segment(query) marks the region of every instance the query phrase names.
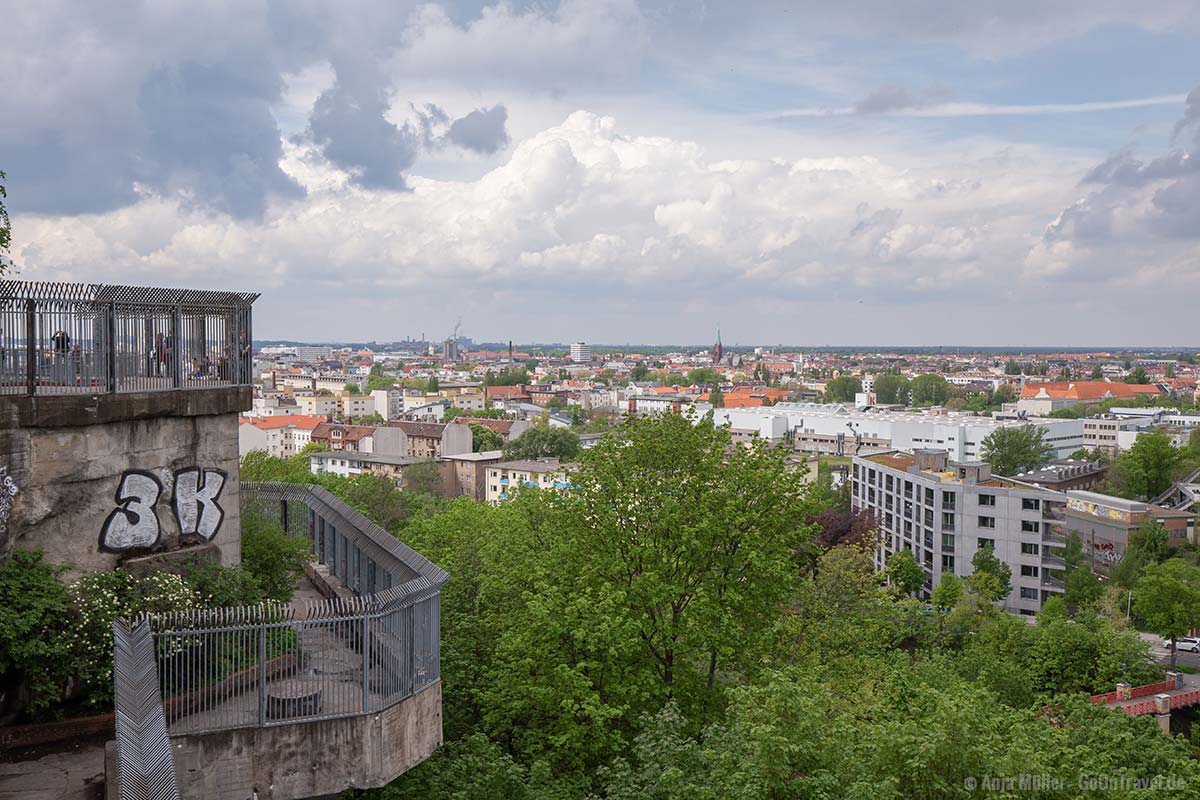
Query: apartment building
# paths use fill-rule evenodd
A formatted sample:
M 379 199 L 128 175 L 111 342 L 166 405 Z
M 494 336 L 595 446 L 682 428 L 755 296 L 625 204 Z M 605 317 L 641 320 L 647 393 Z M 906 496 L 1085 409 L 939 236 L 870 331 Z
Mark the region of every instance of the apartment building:
M 759 430 L 759 435 L 776 444 L 788 444 L 799 452 L 845 456 L 929 448 L 946 450 L 953 461 L 967 461 L 979 458 L 982 441 L 997 428 L 1033 424 L 1043 429 L 1045 439 L 1054 449 L 1056 457 L 1065 458 L 1083 446 L 1082 420 L 1038 419 L 1003 419 L 960 413 L 881 411 L 862 411 L 840 404 L 780 403 L 773 406 L 757 408 L 711 408 L 715 424 L 743 430 Z M 699 404 L 696 409 L 702 414 L 711 409 L 707 404 Z
M 311 441 L 324 445 L 327 450 L 336 451 L 354 451 L 368 453 L 373 452 L 376 427 L 323 422 L 314 428 L 311 434 Z
M 1062 493 L 993 476 L 989 464 L 977 461 L 952 462 L 944 449 L 919 449 L 911 453 L 891 452 L 853 458 L 851 470 L 851 499 L 854 509 L 868 509 L 877 517 L 881 540 L 876 556 L 876 568 L 883 569 L 888 556 L 904 547 L 912 551 L 925 572 L 924 594 L 931 592 L 946 573 L 966 578 L 973 570 L 972 559 L 979 550 L 988 547 L 1012 569 L 1012 591 L 1003 603 L 1008 610 L 1027 615 L 1035 614 L 1051 595 L 1063 592 L 1063 509 L 1067 498 Z
M 511 497 L 511 490 L 519 486 L 526 486 L 544 489 L 567 489 L 571 487 L 567 476 L 573 464 L 562 464 L 556 459 L 538 459 L 536 460 L 520 460 L 499 462 L 489 466 L 487 470 L 486 501 L 495 506 Z
M 331 474 L 348 477 L 366 474 L 378 475 L 393 480 L 398 487 L 402 487 L 404 468 L 426 460 L 399 456 L 350 451 L 329 451 L 309 454 L 310 470 L 313 474 Z
M 1140 431 L 1153 427 L 1153 419 L 1141 417 L 1124 417 L 1113 415 L 1100 415 L 1082 419 L 1084 447 L 1090 450 L 1098 450 L 1114 453 L 1122 449 L 1126 437 L 1120 434 L 1131 432 L 1134 439 Z
M 374 430 L 374 452 L 385 453 L 423 459 L 439 459 L 446 456 L 472 452 L 472 435 L 468 426 L 447 423 L 402 421 L 391 422 Z
M 342 392 L 338 398 L 339 406 L 338 412 L 342 418 L 349 419 L 374 415 L 376 413 L 375 398 L 370 394 L 365 395 Z
M 335 396 L 323 395 L 298 395 L 294 397 L 297 407 L 302 414 L 312 416 L 331 417 L 338 414 L 340 407 L 339 399 Z
M 570 345 L 570 349 L 569 356 L 571 361 L 578 364 L 591 362 L 591 353 L 590 346 L 583 342 L 575 342 Z
M 1014 406 L 1016 411 L 1030 415 L 1045 415 L 1057 410 L 1074 406 L 1083 403 L 1098 403 L 1103 400 L 1113 398 L 1133 398 L 1141 396 L 1157 396 L 1163 394 L 1156 385 L 1100 381 L 1061 381 L 1032 384 L 1027 384 L 1022 388 L 1019 400 Z
M 453 477 L 453 489 L 452 496 L 467 496 L 478 502 L 487 501 L 487 477 L 489 468 L 501 461 L 502 450 L 464 453 L 444 457 L 445 462 L 449 464 Z
M 374 400 L 375 412 L 388 421 L 398 419 L 404 412 L 404 390 L 397 388 L 387 388 L 372 391 L 370 395 Z
M 275 457 L 285 458 L 298 454 L 311 440 L 312 431 L 324 421 L 323 417 L 309 416 L 294 414 L 263 417 L 240 418 L 239 423 L 239 453 L 243 455 L 253 450 L 262 450 Z

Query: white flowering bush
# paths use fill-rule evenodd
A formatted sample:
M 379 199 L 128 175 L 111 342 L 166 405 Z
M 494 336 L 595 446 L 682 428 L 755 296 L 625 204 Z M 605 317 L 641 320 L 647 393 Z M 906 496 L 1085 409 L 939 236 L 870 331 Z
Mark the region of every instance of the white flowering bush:
M 113 691 L 112 660 L 112 623 L 119 618 L 132 618 L 144 613 L 175 611 L 198 607 L 201 600 L 181 576 L 167 573 L 157 573 L 137 578 L 121 568 L 110 572 L 99 572 L 85 575 L 69 587 L 76 615 L 68 633 L 72 650 L 77 660 L 81 693 L 84 704 L 92 706 L 111 706 Z

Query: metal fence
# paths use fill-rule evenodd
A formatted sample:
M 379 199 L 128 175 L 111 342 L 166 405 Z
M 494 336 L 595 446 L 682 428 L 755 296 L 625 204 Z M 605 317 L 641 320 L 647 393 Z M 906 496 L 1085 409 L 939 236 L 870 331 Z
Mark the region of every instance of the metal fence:
M 350 591 L 343 597 L 299 604 L 196 610 L 149 616 L 164 714 L 171 736 L 249 727 L 263 727 L 378 713 L 440 680 L 440 588 L 449 578 L 445 572 L 324 489 L 300 485 L 242 483 L 243 511 L 271 516 L 292 533 L 308 536 L 315 558 Z
M 61 394 L 147 391 L 248 384 L 252 382 L 251 307 L 258 294 L 92 284 L 1 281 L 0 286 L 0 394 L 57 395 Z

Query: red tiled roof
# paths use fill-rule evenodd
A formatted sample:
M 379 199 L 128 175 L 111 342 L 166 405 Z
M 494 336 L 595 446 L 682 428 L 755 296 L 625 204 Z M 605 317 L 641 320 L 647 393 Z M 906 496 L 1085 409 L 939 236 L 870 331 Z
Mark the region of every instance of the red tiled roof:
M 446 423 L 437 423 L 410 421 L 402 421 L 388 422 L 387 427 L 393 427 L 400 428 L 408 436 L 424 438 L 440 438 L 445 430 Z
M 239 424 L 249 424 L 260 429 L 267 430 L 288 427 L 295 427 L 307 430 L 312 430 L 325 421 L 325 417 L 312 415 L 294 414 L 266 417 L 240 417 Z
M 346 425 L 338 423 L 322 422 L 312 430 L 311 439 L 331 439 L 331 431 L 335 428 L 343 430 L 343 440 L 357 441 L 374 434 L 376 429 L 372 426 L 366 426 Z
M 1128 384 L 1121 382 L 1089 381 L 1068 382 L 1067 381 L 1032 384 L 1026 384 L 1021 393 L 1021 398 L 1033 398 L 1044 392 L 1046 396 L 1057 399 L 1090 400 L 1098 400 L 1110 397 L 1119 398 L 1127 398 L 1142 395 L 1157 395 L 1161 393 L 1157 386 L 1145 384 Z
M 481 425 L 503 435 L 508 435 L 514 423 L 514 420 L 473 417 L 468 416 L 460 416 L 453 419 L 453 423 L 466 424 L 476 423 Z

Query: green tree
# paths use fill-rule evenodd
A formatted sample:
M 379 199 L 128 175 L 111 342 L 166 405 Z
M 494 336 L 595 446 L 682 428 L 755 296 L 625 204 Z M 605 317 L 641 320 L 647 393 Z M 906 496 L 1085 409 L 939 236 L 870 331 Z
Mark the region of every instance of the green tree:
M 1145 371 L 1142 367 L 1137 367 L 1127 374 L 1124 379 L 1124 382 L 1128 384 L 1146 384 L 1148 381 L 1147 375 Z
M 476 423 L 469 423 L 472 435 L 472 452 L 479 452 L 501 450 L 504 445 L 504 439 L 501 434 L 483 425 Z
M 643 362 L 637 362 L 632 368 L 630 372 L 630 380 L 636 382 L 641 382 L 646 380 L 652 370 Z
M 724 396 L 719 387 L 715 386 L 714 387 L 709 396 L 711 405 L 715 408 L 723 408 L 725 405 Z
M 908 404 L 910 389 L 909 381 L 901 375 L 886 374 L 876 377 L 874 384 L 874 390 L 878 402 L 882 404 Z
M 353 395 L 357 395 L 361 394 L 361 391 L 359 385 L 355 383 L 346 383 L 343 388 L 346 393 Z
M 61 703 L 74 671 L 73 655 L 65 628 L 69 618 L 69 599 L 67 589 L 59 580 L 64 568 L 45 563 L 41 551 L 28 552 L 17 550 L 0 566 L 0 676 L 3 680 L 2 708 L 6 714 L 24 713 L 36 719 L 48 715 Z
M 950 386 L 943 376 L 935 374 L 926 374 L 915 377 L 910 383 L 910 397 L 912 405 L 921 406 L 932 406 L 945 404 L 950 395 Z
M 523 459 L 556 458 L 562 460 L 574 459 L 579 453 L 581 448 L 579 435 L 568 428 L 559 428 L 535 425 L 503 446 L 505 460 Z
M 1023 366 L 1021 363 L 1014 361 L 1008 361 L 1005 365 L 1004 371 L 1006 375 L 1016 376 L 1023 374 Z
M 440 495 L 442 486 L 441 475 L 437 463 L 431 460 L 427 460 L 407 466 L 403 473 L 403 487 L 405 491 L 426 495 Z
M 431 375 L 428 380 L 426 386 L 426 392 L 430 394 L 438 393 L 440 390 L 440 385 L 436 375 Z
M 1175 558 L 1159 564 L 1151 565 L 1146 568 L 1134 587 L 1134 610 L 1151 630 L 1172 641 L 1171 656 L 1171 667 L 1175 666 L 1176 658 L 1175 640 L 1200 626 L 1200 568 L 1181 559 Z
M 686 375 L 688 383 L 694 385 L 718 385 L 722 379 L 721 375 L 712 368 L 702 367 L 689 370 Z
M 888 557 L 886 573 L 889 582 L 898 593 L 903 596 L 910 596 L 920 590 L 924 584 L 925 578 L 924 571 L 910 549 L 902 548 Z
M 952 573 L 944 572 L 930 599 L 932 604 L 937 608 L 948 609 L 954 608 L 962 598 L 964 589 L 962 580 Z
M 1101 365 L 1097 364 L 1092 367 L 1091 372 L 1090 379 L 1093 381 L 1102 381 L 1104 377 L 1103 372 Z
M 1129 491 L 1133 496 L 1152 500 L 1170 488 L 1174 470 L 1182 455 L 1179 449 L 1174 446 L 1166 433 L 1158 429 L 1139 434 L 1132 446 L 1119 457 L 1118 462 L 1124 468 Z
M 860 378 L 853 376 L 841 376 L 825 382 L 824 397 L 826 402 L 834 403 L 845 402 L 853 402 L 857 393 L 862 392 L 862 384 Z
M 991 464 L 994 472 L 999 475 L 1010 476 L 1042 466 L 1054 457 L 1054 448 L 1044 439 L 1045 433 L 1044 428 L 1030 424 L 1020 426 L 998 427 L 982 440 L 980 450 L 981 458 Z
M 278 522 L 257 513 L 249 512 L 242 515 L 241 565 L 257 582 L 265 598 L 285 602 L 292 598 L 298 582 L 305 572 L 305 565 L 311 558 L 311 543 L 306 536 L 287 534 Z
M 1011 592 L 1011 567 L 996 557 L 991 546 L 978 549 L 972 559 L 973 572 L 966 580 L 967 586 L 989 603 L 1005 599 Z
M 1167 379 L 1172 379 L 1176 377 L 1175 369 L 1173 364 L 1169 363 L 1165 366 L 1164 375 Z

